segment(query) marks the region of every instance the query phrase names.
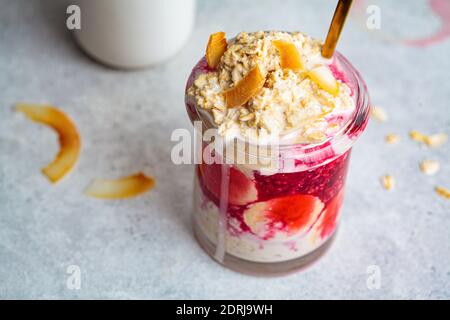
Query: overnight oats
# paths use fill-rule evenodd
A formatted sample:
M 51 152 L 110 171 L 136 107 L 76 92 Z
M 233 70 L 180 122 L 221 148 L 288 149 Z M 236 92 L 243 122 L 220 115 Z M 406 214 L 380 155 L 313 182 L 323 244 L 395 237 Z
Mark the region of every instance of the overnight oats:
M 199 123 L 203 136 L 201 164 L 196 164 L 193 219 L 196 237 L 208 254 L 227 267 L 246 273 L 268 275 L 294 271 L 317 259 L 329 246 L 335 234 L 344 197 L 344 188 L 352 145 L 363 131 L 368 121 L 369 99 L 365 84 L 359 74 L 345 58 L 337 52 L 332 59 L 324 59 L 321 54 L 322 43 L 301 33 L 271 32 L 242 33 L 228 42 L 222 32 L 210 36 L 206 55 L 193 70 L 186 87 L 186 107 L 192 123 Z M 214 139 L 204 134 L 211 130 L 215 131 Z

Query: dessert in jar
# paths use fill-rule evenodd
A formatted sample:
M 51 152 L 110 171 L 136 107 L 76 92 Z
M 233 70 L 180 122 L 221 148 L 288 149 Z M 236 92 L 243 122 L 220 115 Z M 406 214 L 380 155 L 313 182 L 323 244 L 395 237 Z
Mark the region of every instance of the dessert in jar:
M 370 105 L 366 85 L 358 72 L 341 54 L 335 53 L 332 59 L 324 59 L 321 54 L 322 43 L 302 33 L 268 32 L 239 33 L 235 39 L 227 40 L 224 33 L 216 33 L 210 37 L 205 57 L 194 67 L 186 88 L 186 108 L 192 122 L 200 121 L 204 130 L 215 130 L 223 148 L 207 141 L 203 141 L 202 154 L 207 158 L 195 167 L 193 220 L 196 237 L 206 252 L 227 267 L 241 272 L 260 275 L 282 274 L 297 270 L 319 258 L 329 246 L 336 232 L 344 196 L 344 188 L 352 145 L 364 130 L 367 123 Z

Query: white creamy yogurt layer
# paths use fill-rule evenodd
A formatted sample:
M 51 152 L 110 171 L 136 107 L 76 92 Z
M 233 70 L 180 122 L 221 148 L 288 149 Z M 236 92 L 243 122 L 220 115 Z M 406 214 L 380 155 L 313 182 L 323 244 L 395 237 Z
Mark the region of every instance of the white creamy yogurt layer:
M 315 232 L 314 228 L 305 234 L 301 233 L 292 236 L 286 239 L 276 239 L 264 240 L 250 233 L 234 234 L 227 230 L 225 236 L 225 249 L 226 253 L 240 258 L 246 260 L 257 262 L 280 262 L 302 257 L 318 248 L 326 242 L 329 238 L 322 238 Z M 220 232 L 218 220 L 220 216 L 220 210 L 215 204 L 205 197 L 202 191 L 197 178 L 195 180 L 194 219 L 199 228 L 214 245 L 217 245 L 219 232 Z M 234 222 L 230 221 L 231 225 Z

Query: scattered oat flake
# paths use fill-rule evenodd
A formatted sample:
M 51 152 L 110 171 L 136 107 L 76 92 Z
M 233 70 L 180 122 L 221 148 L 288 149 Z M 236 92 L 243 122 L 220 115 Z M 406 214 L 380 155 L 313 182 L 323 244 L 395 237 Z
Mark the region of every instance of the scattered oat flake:
M 426 142 L 427 145 L 431 147 L 438 147 L 442 145 L 446 142 L 448 138 L 446 134 L 444 133 L 439 133 L 427 137 Z
M 415 130 L 414 130 L 410 132 L 410 136 L 412 140 L 422 143 L 428 146 L 429 147 L 438 147 L 442 145 L 446 142 L 448 138 L 446 134 L 444 133 L 439 133 L 432 135 L 429 136 L 421 133 Z
M 390 175 L 386 175 L 382 177 L 381 178 L 381 183 L 384 189 L 388 190 L 389 191 L 393 189 L 395 185 L 395 181 L 393 177 Z
M 450 199 L 450 190 L 447 189 L 442 187 L 436 187 L 435 189 L 436 193 L 445 199 Z
M 400 140 L 400 136 L 396 134 L 389 134 L 387 135 L 386 135 L 385 139 L 386 143 L 391 144 L 397 144 Z
M 386 111 L 383 108 L 375 106 L 376 107 L 372 107 L 371 112 L 371 116 L 378 122 L 383 123 L 381 122 L 386 122 L 388 118 Z
M 420 170 L 425 174 L 430 176 L 436 174 L 440 169 L 440 163 L 434 160 L 423 160 L 420 164 Z
M 415 130 L 414 130 L 410 132 L 410 138 L 415 141 L 423 143 L 425 143 L 425 139 L 426 141 L 425 135 L 424 135 L 419 132 Z

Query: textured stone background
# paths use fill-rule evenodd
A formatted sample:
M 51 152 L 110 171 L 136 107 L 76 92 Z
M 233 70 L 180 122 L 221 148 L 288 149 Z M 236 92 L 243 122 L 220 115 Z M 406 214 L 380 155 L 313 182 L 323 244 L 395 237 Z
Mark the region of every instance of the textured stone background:
M 232 35 L 242 30 L 279 29 L 305 31 L 317 37 L 324 37 L 334 8 L 334 1 L 225 0 L 200 0 L 197 24 L 189 45 L 167 64 L 136 72 L 115 71 L 96 64 L 80 52 L 65 29 L 65 8 L 62 1 L 0 0 L 0 298 L 307 298 L 450 298 L 450 202 L 436 196 L 433 189 L 436 184 L 450 187 L 449 144 L 437 150 L 425 149 L 409 140 L 407 134 L 412 128 L 428 133 L 442 131 L 450 132 L 450 108 L 449 71 L 450 39 L 425 47 L 413 47 L 400 44 L 401 37 L 419 38 L 432 34 L 439 26 L 439 21 L 424 1 L 374 1 L 382 10 L 382 30 L 369 32 L 355 15 L 348 23 L 339 48 L 365 76 L 374 102 L 387 110 L 391 119 L 385 124 L 371 123 L 366 133 L 354 149 L 341 228 L 332 250 L 315 265 L 304 272 L 283 278 L 262 279 L 245 276 L 228 271 L 209 259 L 194 241 L 190 226 L 190 215 L 193 171 L 191 166 L 173 166 L 170 161 L 170 134 L 174 128 L 191 128 L 183 106 L 183 87 L 190 69 L 202 54 L 208 35 L 221 29 Z M 83 150 L 76 170 L 58 186 L 51 186 L 39 170 L 52 159 L 57 149 L 56 137 L 50 129 L 32 123 L 10 109 L 16 101 L 55 104 L 68 112 L 77 124 L 82 135 Z M 111 202 L 92 199 L 83 195 L 83 189 L 92 177 L 108 177 L 125 175 L 140 170 L 157 177 L 158 187 L 138 199 Z M 80 266 L 82 273 L 81 290 L 73 291 L 66 288 L 66 267 L 72 264 Z M 438 159 L 442 165 L 442 171 L 435 177 L 426 177 L 418 171 L 418 162 L 424 158 Z M 380 290 L 369 290 L 366 285 L 369 265 L 380 266 L 382 281 Z M 392 173 L 398 181 L 397 189 L 389 193 L 380 188 L 379 175 Z M 402 140 L 398 146 L 387 146 L 382 139 L 389 132 L 400 133 Z

